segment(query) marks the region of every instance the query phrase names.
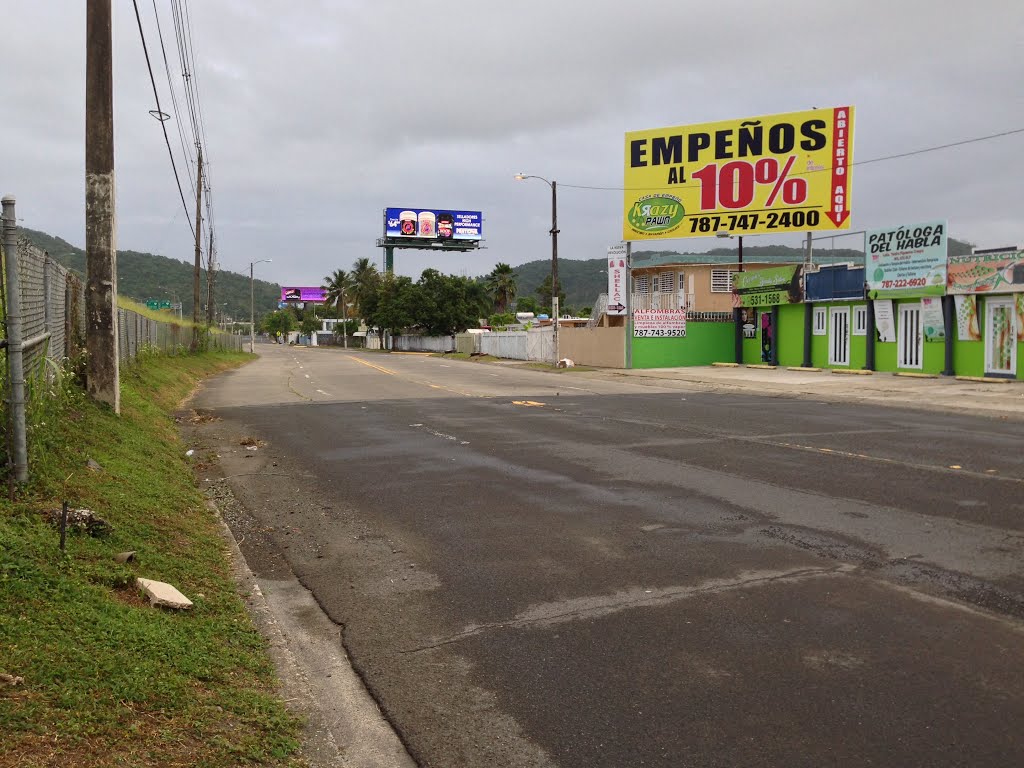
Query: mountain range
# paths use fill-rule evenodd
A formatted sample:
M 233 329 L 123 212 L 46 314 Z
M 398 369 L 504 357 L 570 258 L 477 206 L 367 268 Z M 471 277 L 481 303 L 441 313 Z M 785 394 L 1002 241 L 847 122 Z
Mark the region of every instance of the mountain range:
M 118 251 L 118 292 L 141 303 L 151 299 L 181 301 L 184 317 L 192 314 L 193 264 L 154 254 L 131 251 Z M 588 308 L 607 287 L 606 258 L 600 257 L 586 260 L 559 259 L 559 279 L 567 306 Z M 215 287 L 219 314 L 243 320 L 249 315 L 249 276 L 220 270 Z M 86 270 L 86 253 L 62 239 L 39 231 L 24 228 L 20 231 L 31 243 L 46 251 L 61 264 L 84 275 Z M 703 253 L 682 253 L 674 251 L 633 251 L 633 266 L 641 266 L 644 261 L 670 256 L 682 263 L 735 263 L 738 257 L 736 248 L 718 247 Z M 541 259 L 514 266 L 518 295 L 538 298 L 537 289 L 551 273 L 551 260 Z M 785 262 L 803 261 L 803 248 L 778 245 L 744 247 L 744 262 Z M 275 310 L 280 298 L 280 285 L 257 279 L 254 283 L 254 304 L 257 317 Z M 860 261 L 865 256 L 861 250 L 840 248 L 832 249 L 821 248 L 815 251 L 815 261 L 822 263 Z M 954 255 L 970 253 L 972 247 L 969 243 L 949 238 L 949 254 Z M 201 276 L 201 295 L 205 303 L 206 290 L 205 270 Z

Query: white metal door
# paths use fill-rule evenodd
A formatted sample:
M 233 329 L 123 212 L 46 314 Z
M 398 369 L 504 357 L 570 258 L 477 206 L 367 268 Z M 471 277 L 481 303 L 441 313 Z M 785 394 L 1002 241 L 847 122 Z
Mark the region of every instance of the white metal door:
M 899 311 L 897 328 L 898 340 L 898 353 L 897 368 L 921 369 L 923 360 L 923 337 L 921 325 L 921 311 L 920 304 L 903 304 L 899 306 Z
M 1012 298 L 999 298 L 986 298 L 984 306 L 985 322 L 985 373 L 1016 375 L 1016 337 L 1014 305 Z
M 850 309 L 846 307 L 831 307 L 829 365 L 849 366 L 850 344 Z

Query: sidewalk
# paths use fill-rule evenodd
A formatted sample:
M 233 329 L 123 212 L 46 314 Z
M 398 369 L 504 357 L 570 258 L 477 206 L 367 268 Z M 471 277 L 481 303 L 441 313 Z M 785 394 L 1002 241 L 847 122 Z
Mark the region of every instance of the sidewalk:
M 961 380 L 952 377 L 922 378 L 875 372 L 869 375 L 778 368 L 701 366 L 697 367 L 622 370 L 601 368 L 601 375 L 624 377 L 639 383 L 647 381 L 661 385 L 671 382 L 708 391 L 730 391 L 775 396 L 784 395 L 828 401 L 869 403 L 879 405 L 978 415 L 1024 421 L 1024 381 L 995 379 L 984 381 Z

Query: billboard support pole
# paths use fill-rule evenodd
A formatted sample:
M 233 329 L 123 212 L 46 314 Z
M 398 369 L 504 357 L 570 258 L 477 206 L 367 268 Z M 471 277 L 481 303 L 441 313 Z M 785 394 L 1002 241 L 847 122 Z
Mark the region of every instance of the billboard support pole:
M 385 273 L 394 273 L 394 247 L 390 246 L 385 246 Z
M 627 240 L 626 247 L 626 278 L 625 285 L 626 307 L 625 330 L 625 358 L 624 363 L 627 370 L 633 368 L 632 341 L 632 284 L 631 271 L 632 267 L 631 260 L 632 242 Z

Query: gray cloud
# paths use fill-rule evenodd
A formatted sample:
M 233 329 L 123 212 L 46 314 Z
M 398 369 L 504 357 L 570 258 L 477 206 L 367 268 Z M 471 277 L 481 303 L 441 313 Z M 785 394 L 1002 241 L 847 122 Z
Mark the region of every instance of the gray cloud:
M 482 275 L 498 260 L 514 263 L 549 256 L 550 194 L 541 182 L 514 182 L 520 170 L 559 180 L 560 253 L 567 258 L 593 258 L 621 236 L 621 192 L 574 189 L 568 185 L 621 186 L 624 131 L 844 104 L 857 105 L 855 159 L 862 160 L 1024 126 L 1024 8 L 1018 3 L 982 0 L 973 4 L 903 0 L 837 4 L 806 1 L 692 3 L 658 0 L 637 4 L 591 1 L 491 3 L 321 2 L 272 3 L 255 0 L 191 0 L 189 7 L 212 175 L 222 268 L 245 272 L 251 259 L 274 258 L 260 270 L 281 282 L 316 284 L 328 271 L 366 255 L 377 259 L 382 207 L 395 204 L 484 210 L 487 249 L 467 256 L 398 254 L 397 269 L 416 276 L 425 266 Z M 83 243 L 84 2 L 13 0 L 5 5 L 2 48 L 9 63 L 0 90 L 4 111 L 3 191 L 16 194 L 25 224 Z M 1022 134 L 974 145 L 859 167 L 853 173 L 853 229 L 946 217 L 952 234 L 987 246 L 1024 241 L 1019 212 Z M 191 260 L 192 243 L 157 122 L 147 114 L 154 106 L 131 3 L 115 4 L 115 70 L 119 245 Z M 165 111 L 171 108 L 150 2 L 139 2 Z M 672 241 L 678 250 L 703 250 L 718 243 L 707 239 Z M 168 2 L 158 0 L 167 43 L 173 41 Z M 176 131 L 171 143 L 183 163 Z

